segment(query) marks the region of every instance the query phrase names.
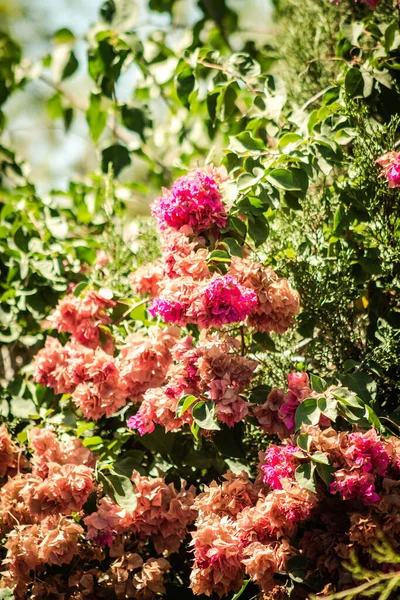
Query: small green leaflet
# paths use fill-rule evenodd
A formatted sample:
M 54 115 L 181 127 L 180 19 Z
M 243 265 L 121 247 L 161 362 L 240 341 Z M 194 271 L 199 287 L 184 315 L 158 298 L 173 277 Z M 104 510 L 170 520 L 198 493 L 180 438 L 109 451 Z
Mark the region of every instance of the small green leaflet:
M 137 499 L 133 489 L 132 483 L 128 477 L 116 473 L 105 475 L 101 472 L 99 472 L 99 478 L 103 485 L 104 492 L 122 508 L 131 513 L 136 509 L 137 503 Z
M 215 404 L 211 401 L 206 402 L 199 402 L 193 407 L 192 412 L 193 417 L 194 421 L 200 428 L 210 430 L 220 430 L 220 426 L 217 420 L 215 410 Z
M 301 464 L 296 468 L 295 475 L 296 480 L 300 486 L 313 492 L 316 492 L 315 471 L 316 465 L 310 462 L 310 463 Z
M 199 399 L 195 396 L 191 395 L 185 395 L 180 399 L 176 408 L 176 417 L 179 418 L 185 413 L 192 404 L 198 400 Z

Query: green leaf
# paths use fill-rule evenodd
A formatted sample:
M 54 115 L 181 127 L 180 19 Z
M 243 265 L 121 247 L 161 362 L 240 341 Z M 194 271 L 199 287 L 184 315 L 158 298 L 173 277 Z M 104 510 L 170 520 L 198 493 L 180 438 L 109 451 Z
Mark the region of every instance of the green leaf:
M 236 239 L 228 237 L 227 237 L 223 239 L 223 244 L 227 246 L 231 255 L 233 256 L 237 256 L 242 257 L 243 253 L 242 245 L 241 247 L 239 243 L 238 243 Z
M 106 125 L 107 119 L 107 110 L 103 108 L 103 98 L 101 94 L 94 94 L 92 93 L 90 97 L 90 102 L 89 107 L 86 113 L 86 117 L 89 129 L 90 134 L 94 142 L 96 143 L 103 131 Z
M 184 395 L 179 401 L 177 406 L 176 409 L 176 417 L 179 418 L 189 409 L 192 404 L 198 400 L 197 396 L 191 395 Z
M 338 416 L 337 400 L 331 398 L 327 398 L 323 397 L 318 399 L 317 405 L 323 415 L 335 422 Z
M 216 418 L 215 405 L 214 401 L 202 402 L 197 403 L 193 408 L 192 413 L 194 421 L 200 428 L 208 430 L 220 430 L 220 426 Z
M 84 289 L 88 286 L 88 282 L 87 281 L 83 281 L 79 283 L 78 283 L 74 289 L 73 291 L 73 295 L 76 297 L 78 297 Z
M 347 94 L 352 97 L 358 97 L 363 96 L 364 84 L 364 80 L 361 72 L 359 69 L 352 67 L 354 68 L 350 68 L 346 74 L 345 81 L 345 89 Z
M 313 398 L 309 398 L 301 402 L 296 411 L 295 416 L 295 420 L 296 430 L 299 430 L 302 424 L 313 425 L 317 425 L 320 419 L 321 413 L 317 405 L 317 399 Z
M 328 387 L 328 385 L 326 381 L 322 378 L 316 375 L 312 374 L 310 374 L 310 383 L 311 387 L 314 391 L 318 393 L 322 393 L 325 392 Z
M 250 396 L 249 398 L 250 402 L 257 404 L 262 404 L 266 402 L 268 396 L 271 391 L 271 387 L 264 384 L 262 384 L 255 387 L 250 390 Z
M 119 177 L 118 176 L 124 167 L 128 166 L 131 162 L 129 151 L 126 147 L 119 144 L 115 144 L 105 148 L 102 152 L 102 172 L 107 173 L 109 169 L 109 165 L 111 164 L 113 171 L 115 177 Z
M 85 447 L 99 447 L 103 445 L 104 441 L 102 437 L 98 436 L 91 436 L 93 437 L 84 438 L 82 442 Z
M 64 114 L 64 111 L 62 103 L 61 95 L 57 91 L 57 93 L 50 97 L 47 101 L 46 106 L 49 117 L 54 120 L 59 118 L 63 118 Z
M 154 432 L 150 434 L 143 435 L 140 439 L 140 443 L 146 448 L 156 453 L 163 455 L 169 455 L 173 449 L 175 442 L 176 438 L 176 434 L 172 432 L 166 432 L 161 426 L 157 426 Z
M 67 28 L 60 28 L 53 36 L 52 41 L 56 44 L 74 43 L 76 38 L 75 37 L 71 30 Z
M 276 352 L 277 350 L 275 343 L 271 338 L 269 333 L 264 332 L 255 332 L 252 337 L 253 341 L 257 343 L 261 347 L 269 352 Z
M 364 402 L 359 398 L 358 398 L 356 394 L 348 389 L 343 387 L 337 387 L 332 390 L 331 393 L 335 398 L 344 404 L 356 408 L 364 408 L 365 406 Z
M 303 433 L 305 434 L 300 434 L 297 439 L 297 445 L 303 450 L 307 452 L 309 452 L 311 446 L 312 440 L 311 436 L 308 436 L 310 435 Z
M 133 489 L 133 485 L 129 478 L 123 475 L 115 473 L 105 475 L 101 472 L 99 472 L 99 478 L 103 485 L 104 492 L 115 502 L 129 513 L 133 513 L 137 505 L 137 499 Z
M 320 451 L 317 451 L 310 455 L 310 458 L 313 462 L 321 464 L 327 465 L 331 464 L 329 462 L 328 456 L 324 453 Z
M 224 457 L 245 459 L 245 454 L 242 446 L 243 426 L 240 422 L 233 427 L 229 427 L 225 424 L 221 424 L 221 430 L 216 432 L 213 437 L 213 443 L 217 449 Z
M 145 453 L 143 451 L 135 450 L 130 450 L 121 458 L 115 461 L 112 465 L 113 471 L 120 475 L 126 476 L 130 479 L 132 475 L 133 470 L 139 470 L 141 467 L 141 462 L 143 459 Z
M 302 195 L 306 194 L 308 187 L 308 177 L 304 170 L 293 168 L 279 168 L 273 170 L 268 174 L 267 179 L 271 184 L 280 189 L 291 191 L 299 191 Z
M 34 414 L 37 412 L 37 408 L 32 400 L 28 398 L 16 397 L 12 397 L 10 405 L 11 412 L 15 418 L 16 417 L 24 419 L 28 419 L 30 414 Z
M 245 238 L 247 231 L 246 223 L 241 219 L 240 218 L 231 216 L 229 219 L 229 222 L 232 228 L 241 238 Z
M 325 484 L 329 486 L 332 482 L 334 478 L 333 474 L 335 470 L 334 469 L 331 465 L 321 464 L 323 463 L 318 463 L 316 466 L 316 470 L 319 476 L 323 481 Z
M 265 219 L 260 216 L 259 218 L 249 218 L 248 225 L 248 230 L 250 237 L 254 240 L 256 247 L 257 247 L 264 243 L 268 237 L 269 232 L 269 228 L 268 223 Z
M 368 403 L 374 403 L 377 391 L 377 382 L 367 373 L 362 371 L 358 371 L 353 373 L 348 373 L 339 376 L 341 382 L 345 386 L 357 394 L 357 395 Z
M 195 422 L 194 421 L 191 425 L 191 432 L 195 440 L 198 441 L 199 439 L 199 432 L 200 428 L 198 424 Z
M 281 148 L 286 146 L 290 144 L 293 144 L 299 142 L 303 140 L 302 136 L 294 133 L 286 133 L 279 139 L 278 143 L 278 147 Z
M 235 136 L 231 136 L 230 139 L 229 149 L 238 154 L 246 154 L 250 151 L 254 152 L 258 152 L 265 149 L 265 144 L 262 140 L 253 138 L 252 134 L 248 131 L 244 131 L 239 134 Z
M 220 250 L 213 250 L 208 256 L 208 261 L 212 261 L 219 262 L 227 263 L 231 262 L 231 258 L 229 254 L 227 252 Z
M 387 55 L 392 49 L 396 34 L 397 33 L 399 29 L 399 25 L 397 21 L 395 21 L 388 26 L 385 32 L 385 40 L 384 44 Z
M 310 463 L 301 464 L 296 468 L 295 475 L 296 480 L 300 486 L 313 492 L 316 492 L 315 469 L 316 465 L 310 462 Z
M 71 51 L 68 59 L 62 71 L 61 80 L 64 80 L 70 77 L 75 73 L 79 66 L 79 63 L 73 51 Z
M 178 97 L 181 102 L 187 109 L 190 105 L 189 99 L 190 95 L 194 89 L 196 83 L 193 71 L 188 65 L 180 71 L 175 77 L 175 86 Z
M 144 131 L 146 128 L 151 126 L 152 122 L 149 118 L 147 114 L 143 109 L 129 106 L 125 104 L 122 108 L 121 115 L 123 125 L 129 129 L 129 130 L 133 131 L 139 135 L 143 142 L 146 142 Z

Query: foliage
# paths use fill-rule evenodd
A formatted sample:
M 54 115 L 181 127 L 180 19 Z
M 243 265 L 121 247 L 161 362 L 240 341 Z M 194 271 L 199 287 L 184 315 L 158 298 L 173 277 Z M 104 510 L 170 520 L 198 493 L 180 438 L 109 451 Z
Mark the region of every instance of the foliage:
M 355 554 L 353 553 L 347 566 L 355 580 L 361 583 L 355 587 L 326 597 L 330 600 L 351 599 L 358 596 L 363 597 L 368 597 L 375 596 L 380 600 L 388 599 L 400 586 L 400 576 L 399 571 L 379 572 L 375 569 L 372 571 L 364 568 L 359 562 Z M 383 538 L 370 549 L 371 557 L 380 565 L 390 562 L 391 565 L 397 565 L 400 561 L 400 557 Z

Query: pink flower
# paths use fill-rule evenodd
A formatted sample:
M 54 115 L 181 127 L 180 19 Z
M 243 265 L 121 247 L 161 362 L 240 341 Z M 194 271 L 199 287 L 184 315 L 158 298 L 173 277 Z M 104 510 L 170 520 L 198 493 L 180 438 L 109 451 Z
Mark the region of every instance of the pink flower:
M 293 432 L 295 428 L 295 414 L 298 407 L 300 403 L 296 395 L 292 392 L 288 392 L 284 397 L 284 401 L 278 411 L 278 415 L 285 425 L 288 431 L 289 432 Z
M 83 379 L 81 369 L 85 360 L 85 348 L 80 357 L 73 353 L 71 346 L 68 343 L 64 348 L 58 340 L 48 335 L 45 346 L 38 352 L 34 360 L 34 371 L 33 378 L 35 382 L 53 389 L 56 394 L 70 393 Z
M 249 411 L 249 403 L 244 400 L 239 394 L 237 388 L 230 385 L 229 376 L 227 375 L 221 380 L 215 380 L 211 382 L 208 394 L 216 403 L 216 411 L 217 419 L 231 427 L 243 420 L 247 415 Z
M 168 389 L 156 388 L 151 388 L 145 393 L 138 412 L 134 416 L 129 419 L 128 427 L 138 429 L 141 436 L 154 430 L 154 424 L 162 425 L 167 431 L 179 429 L 185 423 L 192 423 L 192 418 L 189 410 L 180 418 L 176 418 L 175 414 L 179 399 L 173 394 L 168 393 Z
M 152 303 L 149 309 L 150 314 L 154 317 L 158 315 L 167 323 L 171 323 L 182 326 L 185 326 L 186 322 L 186 306 L 177 299 L 169 298 L 171 299 L 155 298 Z
M 140 435 L 142 436 L 149 433 L 153 432 L 155 428 L 154 422 L 151 420 L 145 421 L 142 413 L 140 411 L 135 415 L 130 417 L 127 422 L 127 427 L 134 430 L 138 430 Z
M 211 515 L 226 516 L 234 517 L 246 507 L 252 506 L 256 503 L 258 494 L 254 485 L 249 479 L 245 471 L 237 475 L 229 471 L 223 475 L 224 481 L 219 485 L 213 480 L 209 486 L 204 486 L 204 492 L 197 496 L 193 507 L 199 512 L 198 521 L 199 522 Z
M 193 303 L 190 307 L 187 313 L 191 322 L 197 323 L 200 328 L 219 327 L 223 325 L 243 321 L 253 310 L 257 303 L 257 298 L 255 292 L 240 285 L 235 277 L 228 275 L 217 277 L 207 284 L 201 292 L 201 308 L 197 303 Z
M 285 446 L 281 446 L 271 445 L 265 453 L 265 463 L 261 468 L 264 474 L 263 479 L 264 483 L 268 483 L 272 488 L 278 490 L 282 489 L 282 479 L 294 480 L 294 474 L 296 469 L 299 464 L 299 460 L 293 455 L 299 451 L 299 447 L 289 444 Z
M 386 451 L 384 444 L 373 428 L 365 433 L 358 432 L 349 434 L 350 445 L 344 453 L 346 458 L 353 464 L 364 472 L 372 472 L 381 476 L 385 476 L 391 460 L 390 454 Z
M 27 477 L 27 484 L 21 494 L 28 506 L 31 513 L 35 515 L 40 519 L 49 515 L 58 515 L 59 513 L 67 515 L 80 510 L 87 500 L 94 488 L 93 477 L 93 470 L 83 465 L 61 465 L 54 463 L 50 463 L 48 475 L 46 479 L 42 480 L 39 478 L 36 479 L 32 476 Z
M 121 387 L 121 383 L 117 377 L 112 377 L 101 383 L 86 382 L 79 384 L 75 390 L 72 397 L 74 402 L 81 410 L 85 418 L 90 419 L 97 420 L 104 416 L 109 417 L 126 404 L 127 392 L 126 388 Z
M 262 544 L 259 542 L 254 542 L 245 548 L 244 557 L 242 561 L 245 566 L 246 572 L 254 582 L 257 583 L 265 594 L 273 588 L 273 577 L 277 572 L 285 570 L 287 559 L 291 557 L 294 551 L 287 540 L 284 539 L 279 542 L 271 542 L 267 544 Z
M 0 477 L 4 477 L 9 469 L 13 468 L 17 466 L 17 456 L 18 448 L 13 442 L 5 426 L 3 424 L 0 428 Z
M 187 225 L 196 233 L 209 229 L 214 225 L 221 227 L 225 226 L 227 218 L 226 208 L 222 202 L 221 194 L 219 190 L 218 183 L 214 177 L 204 171 L 197 171 L 175 181 L 170 191 L 163 189 L 164 196 L 155 200 L 152 206 L 152 213 L 157 219 L 161 230 L 168 226 L 178 230 Z
M 302 372 L 294 371 L 287 375 L 288 386 L 290 390 L 294 392 L 296 391 L 301 392 L 305 388 L 309 388 L 309 378 L 306 372 Z
M 61 300 L 53 313 L 43 325 L 47 327 L 52 327 L 58 330 L 58 332 L 67 332 L 72 334 L 72 339 L 91 348 L 95 348 L 100 345 L 100 331 L 99 327 L 110 323 L 111 319 L 106 311 L 114 307 L 116 302 L 93 290 L 92 290 L 81 296 L 67 295 Z
M 376 160 L 377 164 L 382 167 L 382 171 L 381 175 L 387 179 L 389 183 L 388 188 L 400 187 L 400 152 L 396 152 L 392 151 L 385 154 Z M 371 8 L 375 9 L 378 3 L 380 3 L 375 0 L 366 0 L 371 7 Z
M 83 532 L 83 528 L 72 519 L 59 515 L 53 517 L 49 517 L 43 521 L 40 526 L 42 539 L 38 549 L 38 555 L 42 564 L 54 564 L 60 566 L 63 564 L 71 562 L 73 557 L 79 553 L 78 541 Z
M 356 470 L 352 471 L 348 471 L 347 469 L 342 469 L 335 472 L 335 481 L 330 484 L 330 492 L 333 494 L 339 492 L 343 500 L 360 499 L 366 504 L 371 504 L 380 501 L 380 497 L 375 490 L 375 479 L 372 474 Z
M 164 273 L 168 278 L 187 276 L 197 280 L 211 277 L 207 262 L 207 257 L 208 253 L 205 247 L 205 239 L 201 237 L 196 238 L 190 242 L 185 232 L 167 228 L 163 230 L 161 242 L 162 246 L 162 262 Z

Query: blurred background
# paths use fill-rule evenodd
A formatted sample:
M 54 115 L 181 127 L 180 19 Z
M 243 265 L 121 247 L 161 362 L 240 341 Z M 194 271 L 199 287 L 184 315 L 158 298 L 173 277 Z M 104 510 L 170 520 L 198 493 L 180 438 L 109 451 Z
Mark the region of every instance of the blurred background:
M 74 51 L 79 63 L 74 74 L 63 83 L 63 88 L 84 109 L 75 113 L 67 131 L 62 122 L 50 117 L 49 101 L 55 93 L 50 85 L 40 80 L 33 81 L 9 98 L 4 107 L 7 125 L 1 136 L 1 142 L 16 151 L 18 155 L 30 165 L 29 177 L 36 186 L 39 194 L 45 195 L 52 189 L 66 190 L 69 180 L 79 178 L 96 169 L 101 157 L 90 137 L 84 111 L 88 101 L 87 96 L 92 84 L 87 73 L 87 34 L 98 19 L 103 0 L 0 0 L 0 29 L 6 32 L 22 46 L 25 66 L 33 69 L 46 54 L 52 52 L 53 56 L 51 71 L 56 74 L 58 57 L 61 65 L 65 58 L 65 45 L 53 51 L 52 40 L 55 32 L 67 27 L 76 37 Z M 195 0 L 174 0 L 172 12 L 151 10 L 148 0 L 122 0 L 132 28 L 143 40 L 156 30 L 162 30 L 170 35 L 172 44 L 186 44 L 188 38 L 181 32 L 189 29 L 199 18 L 200 11 Z M 267 0 L 228 0 L 227 5 L 238 14 L 238 30 L 229 40 L 239 50 L 247 40 L 264 41 L 270 30 L 272 15 L 272 4 Z M 135 65 L 130 65 L 118 81 L 118 100 L 128 102 L 135 84 Z M 168 115 L 162 113 L 165 107 L 160 106 L 159 120 L 168 119 Z M 124 176 L 126 180 L 135 176 L 134 169 L 130 169 Z M 136 161 L 135 169 L 140 169 L 140 161 Z

